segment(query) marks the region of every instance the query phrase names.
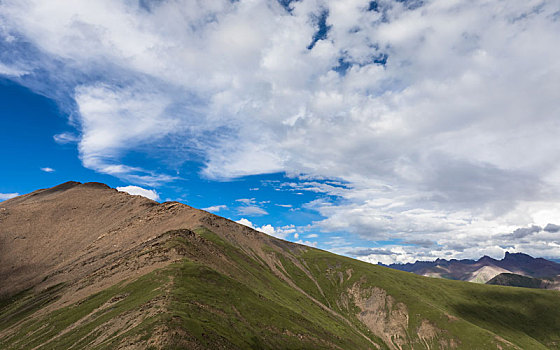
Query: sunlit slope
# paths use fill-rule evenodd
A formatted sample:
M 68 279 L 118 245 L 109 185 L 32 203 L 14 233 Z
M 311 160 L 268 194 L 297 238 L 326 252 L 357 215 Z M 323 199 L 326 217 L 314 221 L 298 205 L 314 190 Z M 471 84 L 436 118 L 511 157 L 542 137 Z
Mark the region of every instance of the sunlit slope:
M 275 239 L 222 218 L 192 208 L 163 205 L 136 207 L 157 213 L 157 218 L 138 212 L 133 213 L 143 223 L 154 221 L 166 230 L 154 235 L 156 226 L 151 226 L 150 234 L 141 239 L 131 239 L 126 247 L 104 258 L 104 263 L 87 270 L 87 260 L 76 259 L 85 268 L 65 279 L 56 270 L 48 272 L 37 285 L 0 300 L 0 349 L 337 349 L 558 349 L 560 341 L 560 292 L 496 286 L 423 277 L 369 264 L 323 251 Z M 133 219 L 127 218 L 125 227 L 136 227 Z M 174 214 L 166 220 L 168 209 Z M 116 226 L 110 232 L 120 232 Z

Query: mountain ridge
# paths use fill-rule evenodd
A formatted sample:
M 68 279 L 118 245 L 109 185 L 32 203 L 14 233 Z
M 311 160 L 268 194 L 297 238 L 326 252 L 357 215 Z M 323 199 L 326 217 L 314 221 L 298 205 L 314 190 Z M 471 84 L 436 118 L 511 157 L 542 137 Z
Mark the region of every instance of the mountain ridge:
M 514 253 L 506 252 L 504 257 L 500 260 L 495 259 L 488 256 L 483 256 L 477 260 L 467 259 L 458 260 L 456 259 L 437 259 L 434 261 L 418 261 L 414 263 L 382 265 L 387 267 L 420 275 L 434 277 L 439 277 L 467 281 L 474 281 L 480 283 L 485 283 L 494 277 L 501 273 L 509 273 L 536 278 L 557 278 L 560 274 L 560 263 L 541 258 L 534 258 L 527 254 L 523 253 Z M 475 281 L 474 275 L 484 267 L 495 268 L 495 274 L 488 274 L 486 278 Z
M 102 184 L 71 182 L 0 202 L 0 278 L 4 282 L 0 286 L 0 349 L 180 349 L 240 349 L 253 348 L 276 349 L 514 349 L 525 348 L 538 349 L 557 348 L 560 341 L 560 313 L 554 308 L 560 301 L 558 292 L 482 285 L 423 277 L 374 265 L 272 237 L 218 216 L 175 202 L 158 203 L 143 197 L 129 195 Z

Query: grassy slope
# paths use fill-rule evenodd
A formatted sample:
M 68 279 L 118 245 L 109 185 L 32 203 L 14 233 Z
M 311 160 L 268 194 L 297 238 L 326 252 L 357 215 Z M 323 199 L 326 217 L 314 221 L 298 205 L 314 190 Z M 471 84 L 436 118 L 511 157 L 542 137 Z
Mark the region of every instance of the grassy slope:
M 315 250 L 310 250 L 301 256 L 308 264 L 315 267 L 316 274 L 320 277 L 320 271 L 334 265 L 341 271 L 351 268 L 354 270 L 352 279 L 344 283 L 343 288 L 357 281 L 358 276 L 367 276 L 366 285 L 378 286 L 409 307 L 411 332 L 417 326 L 420 318 L 427 318 L 441 328 L 449 331 L 449 335 L 461 339 L 461 347 L 469 349 L 484 349 L 495 348 L 495 337 L 490 332 L 502 337 L 524 349 L 559 348 L 560 334 L 560 310 L 557 305 L 560 301 L 560 292 L 485 285 L 457 281 L 424 277 L 371 265 L 347 258 L 335 256 L 329 253 Z M 331 291 L 331 298 L 335 298 L 337 291 L 333 288 L 322 288 Z M 321 284 L 328 285 L 329 281 L 323 278 Z M 447 315 L 454 316 L 451 321 Z
M 509 286 L 529 288 L 544 288 L 546 284 L 541 279 L 529 277 L 511 273 L 501 273 L 490 280 L 485 284 L 492 285 L 496 285 Z
M 0 302 L 0 332 L 16 324 L 14 333 L 0 335 L 0 349 L 30 349 L 42 344 L 39 349 L 93 348 L 98 349 L 113 348 L 120 344 L 135 344 L 140 348 L 161 347 L 172 349 L 191 348 L 249 348 L 314 349 L 327 348 L 360 349 L 373 348 L 373 344 L 362 335 L 367 336 L 382 348 L 389 348 L 355 317 L 360 311 L 354 304 L 346 308 L 339 302 L 352 286 L 358 285 L 364 290 L 376 285 L 407 306 L 409 318 L 408 329 L 409 343 L 404 349 L 438 348 L 442 339 L 454 339 L 458 348 L 477 349 L 516 348 L 496 339 L 497 334 L 522 349 L 559 348 L 560 334 L 560 292 L 491 286 L 424 277 L 376 266 L 314 249 L 289 252 L 270 247 L 268 254 L 275 259 L 277 270 L 273 271 L 260 257 L 249 255 L 206 229 L 199 229 L 196 233 L 228 260 L 214 266 L 204 261 L 209 257 L 189 255 L 182 261 L 141 277 L 134 281 L 117 285 L 89 297 L 76 304 L 39 317 L 27 318 L 30 314 L 56 299 L 65 286 L 58 286 L 39 294 L 24 292 L 8 301 Z M 416 334 L 422 320 L 427 320 L 441 330 L 436 338 L 422 342 Z M 191 253 L 194 248 L 189 240 L 176 236 L 167 244 Z M 278 276 L 279 271 L 316 301 L 311 299 Z M 110 327 L 111 322 L 120 317 L 125 320 L 120 328 Z M 125 317 L 135 312 L 144 317 L 129 319 Z M 317 301 L 335 311 L 338 316 L 322 308 Z M 64 329 L 74 324 L 73 329 L 57 337 Z M 155 299 L 164 301 L 153 307 Z

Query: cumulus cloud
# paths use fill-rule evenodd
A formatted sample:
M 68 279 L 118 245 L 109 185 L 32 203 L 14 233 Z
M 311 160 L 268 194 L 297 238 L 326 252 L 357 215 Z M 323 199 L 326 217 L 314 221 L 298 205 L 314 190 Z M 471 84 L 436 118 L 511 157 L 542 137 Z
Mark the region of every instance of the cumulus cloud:
M 534 225 L 533 226 L 526 228 L 519 228 L 514 231 L 510 234 L 506 236 L 511 237 L 517 239 L 524 238 L 535 233 L 542 231 L 542 227 Z
M 556 232 L 560 231 L 560 225 L 553 224 L 549 223 L 544 227 L 544 231 L 552 233 L 556 233 Z
M 245 218 L 241 218 L 240 220 L 236 221 L 236 222 L 245 226 L 247 226 L 254 229 L 255 228 L 251 221 L 249 221 L 249 220 Z
M 432 261 L 439 258 L 448 259 L 477 259 L 484 255 L 499 259 L 503 258 L 505 252 L 521 252 L 536 256 L 556 257 L 560 249 L 560 238 L 555 232 L 547 231 L 538 226 L 518 228 L 507 234 L 485 235 L 476 236 L 471 234 L 459 234 L 453 238 L 446 235 L 426 235 L 434 239 L 433 241 L 427 239 L 423 240 L 403 242 L 399 244 L 389 244 L 376 248 L 351 247 L 337 251 L 374 264 L 381 263 L 385 264 L 398 263 L 405 263 L 417 261 Z M 554 231 L 554 226 L 549 228 Z
M 504 241 L 503 235 L 520 227 L 544 226 L 559 216 L 560 163 L 557 148 L 559 106 L 557 102 L 560 57 L 558 7 L 554 1 L 529 0 L 504 3 L 479 0 L 460 2 L 437 0 L 410 3 L 396 0 L 379 1 L 373 10 L 367 1 L 304 0 L 287 3 L 275 1 L 162 1 L 134 2 L 109 0 L 60 2 L 4 0 L 0 5 L 3 28 L 0 45 L 0 73 L 53 98 L 68 109 L 77 132 L 80 157 L 85 167 L 151 187 L 173 180 L 173 176 L 121 162 L 130 150 L 149 154 L 170 143 L 179 151 L 168 154 L 178 163 L 195 158 L 204 160 L 203 175 L 217 179 L 282 171 L 307 176 L 307 185 L 293 189 L 336 197 L 308 204 L 326 218 L 314 224 L 323 231 L 345 231 L 373 241 L 394 237 L 410 242 L 423 238 L 447 247 L 460 242 L 488 243 L 487 236 Z M 240 213 L 264 215 L 265 210 L 249 203 Z M 28 74 L 19 75 L 1 67 L 25 67 Z M 342 186 L 312 179 L 342 179 Z M 490 246 L 494 249 L 517 243 L 509 241 Z M 545 243 L 529 249 L 551 251 Z M 540 232 L 543 242 L 554 243 Z
M 125 192 L 132 195 L 139 195 L 155 201 L 157 201 L 160 199 L 158 193 L 154 190 L 146 189 L 138 186 L 130 185 L 131 186 L 119 187 L 116 188 L 118 191 Z
M 241 219 L 235 222 L 247 226 L 256 230 L 281 239 L 286 239 L 288 235 L 292 234 L 296 232 L 295 225 L 288 225 L 280 227 L 275 227 L 269 224 L 264 225 L 260 227 L 255 226 L 251 221 L 245 218 L 241 218 Z
M 360 249 L 352 251 L 349 251 L 348 254 L 359 256 L 381 255 L 390 255 L 394 254 L 394 253 L 387 249 L 373 248 L 368 248 L 364 249 Z
M 403 244 L 419 246 L 426 248 L 436 245 L 437 244 L 433 241 L 425 239 L 415 239 L 417 240 L 404 241 Z
M 0 193 L 0 201 L 2 201 L 10 199 L 16 197 L 20 195 L 19 193 Z

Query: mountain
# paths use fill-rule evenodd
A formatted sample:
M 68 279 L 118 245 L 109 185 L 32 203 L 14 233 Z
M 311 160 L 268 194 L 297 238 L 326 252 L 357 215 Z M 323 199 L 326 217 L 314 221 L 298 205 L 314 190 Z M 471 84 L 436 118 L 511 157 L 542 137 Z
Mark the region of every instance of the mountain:
M 52 188 L 40 190 L 0 203 L 0 349 L 404 349 L 560 349 L 560 294 L 556 291 L 515 288 L 428 278 L 367 263 L 274 238 L 231 221 L 177 202 L 158 203 L 145 198 L 116 191 L 102 184 L 69 182 Z
M 472 273 L 469 277 L 467 281 L 477 283 L 486 283 L 490 280 L 494 278 L 495 276 L 503 274 L 509 271 L 499 267 L 491 265 L 487 265 L 489 266 L 484 266 L 477 270 Z
M 392 264 L 387 266 L 391 268 L 403 271 L 412 272 L 419 275 L 452 279 L 481 283 L 485 283 L 500 274 L 507 273 L 525 276 L 535 278 L 545 278 L 554 280 L 559 279 L 560 271 L 560 263 L 540 258 L 534 258 L 526 254 L 520 253 L 512 253 L 506 252 L 505 257 L 500 260 L 485 256 L 476 261 L 467 259 L 463 260 L 453 260 L 438 259 L 432 262 L 421 261 L 413 263 L 403 264 Z

